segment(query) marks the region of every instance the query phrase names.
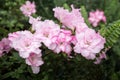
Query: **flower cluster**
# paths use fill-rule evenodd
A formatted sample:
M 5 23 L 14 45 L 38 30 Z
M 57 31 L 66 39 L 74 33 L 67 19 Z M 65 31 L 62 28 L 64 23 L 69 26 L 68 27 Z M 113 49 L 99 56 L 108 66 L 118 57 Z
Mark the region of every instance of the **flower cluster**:
M 42 56 L 41 51 L 39 48 L 41 45 L 41 41 L 37 40 L 35 37 L 35 35 L 31 33 L 32 32 L 25 30 L 27 31 L 19 31 L 11 33 L 9 33 L 8 38 L 10 41 L 10 46 L 15 49 L 15 50 L 19 52 L 20 57 L 24 58 L 26 60 L 26 64 L 30 65 L 32 67 L 33 73 L 38 73 L 39 71 L 39 66 L 43 64 L 43 62 L 41 56 Z
M 19 56 L 24 59 L 25 59 L 26 63 L 26 64 L 30 65 L 33 71 L 33 73 L 37 73 L 40 71 L 40 67 L 44 62 L 42 59 L 42 52 L 40 48 L 42 45 L 42 43 L 49 49 L 58 54 L 63 52 L 63 53 L 67 54 L 68 57 L 70 57 L 73 51 L 76 53 L 80 54 L 87 59 L 92 59 L 92 60 L 96 59 L 96 55 L 104 48 L 105 40 L 99 33 L 92 29 L 88 27 L 84 20 L 84 19 L 81 14 L 80 9 L 75 9 L 73 5 L 71 5 L 72 10 L 70 11 L 61 7 L 57 7 L 53 9 L 54 13 L 54 17 L 58 19 L 60 21 L 60 25 L 56 23 L 52 20 L 46 20 L 42 21 L 40 17 L 35 18 L 31 16 L 31 14 L 36 12 L 34 3 L 29 3 L 31 2 L 27 1 L 26 4 L 22 5 L 23 6 L 19 9 L 23 12 L 24 15 L 29 17 L 29 22 L 32 26 L 32 32 L 31 32 L 27 30 L 14 32 L 8 34 L 8 39 L 10 42 L 10 47 L 15 49 L 15 50 L 19 52 Z M 99 19 L 101 19 L 100 17 Z
M 99 26 L 97 25 L 101 22 L 99 21 L 103 21 L 105 24 L 106 20 L 106 16 L 105 16 L 103 11 L 97 10 L 95 11 L 93 11 L 89 13 L 89 21 L 93 26 L 94 27 Z

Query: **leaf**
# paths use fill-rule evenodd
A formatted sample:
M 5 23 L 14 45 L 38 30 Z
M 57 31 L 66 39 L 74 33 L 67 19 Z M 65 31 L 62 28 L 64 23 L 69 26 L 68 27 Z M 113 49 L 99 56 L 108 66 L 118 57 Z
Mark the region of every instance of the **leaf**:
M 119 20 L 117 21 L 116 21 L 112 23 L 111 23 L 106 27 L 102 27 L 99 32 L 100 32 L 100 33 L 104 38 L 105 36 L 106 42 L 105 46 L 108 48 L 113 46 L 118 40 L 120 35 L 120 20 Z
M 64 8 L 70 10 L 71 9 L 67 3 L 64 3 L 63 6 Z
M 82 15 L 84 18 L 86 24 L 91 28 L 92 28 L 88 20 L 88 14 L 84 6 L 81 6 L 81 11 Z

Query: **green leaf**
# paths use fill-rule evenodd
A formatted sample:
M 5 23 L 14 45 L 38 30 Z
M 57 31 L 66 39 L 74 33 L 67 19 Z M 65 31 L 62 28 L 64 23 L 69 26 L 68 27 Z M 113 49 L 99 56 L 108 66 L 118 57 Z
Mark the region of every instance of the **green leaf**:
M 71 10 L 71 9 L 67 3 L 64 3 L 63 6 L 65 9 Z
M 88 20 L 88 14 L 84 6 L 81 6 L 81 11 L 82 15 L 84 18 L 86 24 L 91 28 L 92 28 Z
M 117 21 L 116 21 L 110 24 L 106 27 L 102 27 L 99 32 L 100 32 L 100 33 L 104 38 L 105 36 L 106 42 L 105 46 L 108 47 L 106 48 L 111 47 L 117 42 L 120 35 L 120 20 L 119 20 Z

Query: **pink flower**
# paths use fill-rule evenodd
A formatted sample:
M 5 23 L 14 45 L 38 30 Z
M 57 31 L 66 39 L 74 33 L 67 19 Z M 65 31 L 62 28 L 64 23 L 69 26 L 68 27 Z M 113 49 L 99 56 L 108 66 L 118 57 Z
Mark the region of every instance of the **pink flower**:
M 75 33 L 79 33 L 85 29 L 88 28 L 87 24 L 85 23 L 79 23 L 79 24 L 76 28 Z
M 73 38 L 71 31 L 67 30 L 61 29 L 58 35 L 53 36 L 52 40 L 51 49 L 55 51 L 53 52 L 57 52 L 58 53 L 62 51 L 63 52 L 67 53 L 69 55 L 71 53 L 72 49 L 71 45 Z
M 34 2 L 31 3 L 30 1 L 26 1 L 26 4 L 22 5 L 20 8 L 20 9 L 25 16 L 29 16 L 34 13 L 36 12 L 36 8 L 35 10 L 36 7 Z
M 22 58 L 26 58 L 29 57 L 30 53 L 33 52 L 37 54 L 41 53 L 41 50 L 38 48 L 41 46 L 41 42 L 36 39 L 35 38 L 33 34 L 29 31 L 16 31 L 18 32 L 10 33 L 8 39 L 11 41 L 10 46 L 16 50 L 20 52 L 19 53 Z
M 29 57 L 27 59 L 26 57 L 26 62 L 28 65 L 35 66 L 39 66 L 43 64 L 42 57 L 41 59 L 42 55 L 41 53 L 39 54 L 34 53 L 30 53 Z
M 31 68 L 34 74 L 38 74 L 40 71 L 40 67 L 38 66 L 31 66 Z
M 55 17 L 62 22 L 63 22 L 64 18 L 68 15 L 69 15 L 69 11 L 68 10 L 63 8 L 64 7 L 57 7 L 53 9 L 54 13 L 54 17 Z
M 77 53 L 81 53 L 81 55 L 88 59 L 94 59 L 96 55 L 96 54 L 100 52 L 100 50 L 104 48 L 105 39 L 98 33 L 97 34 L 94 30 L 87 28 L 85 28 L 82 32 L 78 33 L 76 33 L 76 38 L 77 42 L 74 48 L 74 51 Z
M 27 58 L 26 59 L 26 64 L 30 65 L 33 71 L 33 73 L 37 74 L 37 72 L 38 74 L 40 70 L 40 66 L 44 63 L 41 57 L 42 56 L 40 52 L 40 54 L 30 53 L 29 57 Z
M 35 37 L 43 42 L 45 45 L 46 46 L 49 48 L 51 43 L 52 43 L 51 39 L 53 36 L 58 34 L 60 30 L 60 26 L 59 25 L 54 23 L 52 20 L 44 20 L 46 21 L 42 21 L 38 22 L 35 26 L 34 24 L 35 33 Z
M 60 19 L 60 21 L 62 24 L 70 29 L 72 29 L 74 31 L 75 28 L 79 25 L 81 25 L 78 23 L 84 23 L 84 20 L 81 14 L 79 9 L 75 9 L 72 4 L 71 8 L 72 6 L 72 11 L 69 12 L 69 11 L 61 7 L 57 7 L 53 9 L 54 13 L 54 15 L 59 21 Z
M 37 26 L 38 28 L 40 23 L 41 25 L 41 17 L 33 18 L 31 15 L 29 18 L 29 23 L 32 24 L 32 30 L 37 30 Z
M 95 11 L 93 11 L 89 13 L 89 21 L 93 26 L 94 27 L 99 26 L 97 25 L 101 22 L 99 21 L 103 21 L 105 24 L 106 20 L 106 16 L 105 16 L 103 11 L 97 10 Z
M 3 38 L 0 42 L 0 58 L 4 53 L 4 52 L 8 53 L 11 49 L 10 44 L 10 40 L 9 42 L 8 38 Z

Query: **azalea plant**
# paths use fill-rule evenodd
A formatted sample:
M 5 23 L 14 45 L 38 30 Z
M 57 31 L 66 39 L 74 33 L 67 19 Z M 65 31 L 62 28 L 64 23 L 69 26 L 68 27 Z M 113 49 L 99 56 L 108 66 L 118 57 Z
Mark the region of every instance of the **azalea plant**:
M 36 17 L 32 16 L 37 12 L 35 2 L 25 1 L 27 2 L 20 7 L 20 11 L 25 15 L 25 17 L 29 18 L 29 21 L 28 21 L 31 26 L 30 26 L 29 30 L 21 30 L 14 32 L 10 33 L 9 32 L 7 37 L 2 39 L 0 42 L 0 56 L 2 57 L 7 54 L 4 53 L 9 53 L 10 50 L 14 50 L 18 52 L 19 57 L 20 57 L 24 60 L 26 64 L 30 66 L 34 74 L 38 74 L 40 71 L 40 67 L 45 63 L 43 59 L 43 54 L 48 54 L 43 51 L 46 50 L 53 53 L 57 55 L 60 54 L 64 55 L 68 60 L 74 58 L 79 55 L 84 58 L 93 62 L 93 64 L 101 64 L 99 63 L 103 60 L 101 59 L 107 59 L 106 53 L 113 45 L 113 44 L 117 42 L 120 35 L 119 31 L 120 29 L 120 22 L 119 20 L 113 23 L 114 24 L 109 24 L 107 25 L 107 18 L 104 13 L 105 12 L 101 10 L 91 11 L 88 15 L 84 6 L 83 6 L 79 9 L 74 7 L 74 5 L 69 6 L 67 5 L 63 7 L 57 7 L 53 8 L 54 16 L 57 19 L 53 20 L 47 19 L 43 20 L 42 17 Z M 104 27 L 106 26 L 110 26 L 111 27 Z M 99 24 L 102 23 L 102 25 Z

